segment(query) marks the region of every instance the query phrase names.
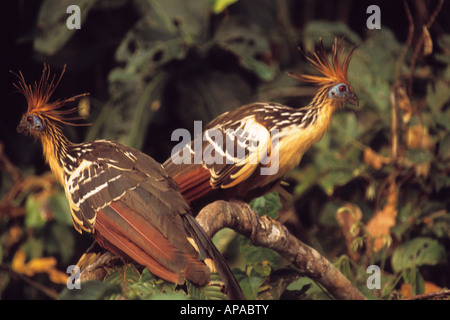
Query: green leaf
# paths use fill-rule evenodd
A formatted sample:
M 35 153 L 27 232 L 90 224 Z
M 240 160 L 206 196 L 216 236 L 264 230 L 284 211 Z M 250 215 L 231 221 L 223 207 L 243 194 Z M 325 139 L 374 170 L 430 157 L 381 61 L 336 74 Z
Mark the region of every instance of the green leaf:
M 143 300 L 154 299 L 176 299 L 176 300 L 188 298 L 183 290 L 178 290 L 177 285 L 163 280 L 155 276 L 146 268 L 140 273 L 133 264 L 127 264 L 127 265 L 115 267 L 109 270 L 107 275 L 104 280 L 106 282 L 119 285 L 122 287 L 122 294 L 114 298 L 119 298 L 124 297 L 128 299 L 139 299 Z
M 446 160 L 450 159 L 450 133 L 447 133 L 441 141 L 439 145 L 439 157 L 444 160 Z
M 226 296 L 221 290 L 221 286 L 223 283 L 220 277 L 217 273 L 211 274 L 211 279 L 209 284 L 203 287 L 196 286 L 189 282 L 186 283 L 187 285 L 188 296 L 184 296 L 197 300 L 225 300 Z
M 219 14 L 224 11 L 227 7 L 234 3 L 238 1 L 239 0 L 211 0 L 212 2 L 213 13 L 215 14 Z
M 264 196 L 253 199 L 250 203 L 251 208 L 257 213 L 261 216 L 265 215 L 269 216 L 273 218 L 278 218 L 278 212 L 282 207 L 282 206 L 278 192 L 272 192 Z
M 292 268 L 284 268 L 274 271 L 270 275 L 269 284 L 266 286 L 264 286 L 264 290 L 259 294 L 259 298 L 265 300 L 272 299 L 279 300 L 283 293 L 285 292 L 287 287 L 295 281 L 299 279 L 301 275 L 298 271 Z
M 104 282 L 121 286 L 123 294 L 126 298 L 131 295 L 135 299 L 137 295 L 133 290 L 132 286 L 140 281 L 141 275 L 133 264 L 127 264 L 123 266 L 118 266 L 108 270 L 108 273 L 104 279 Z
M 150 299 L 159 299 L 164 296 L 168 297 L 165 299 L 185 299 L 186 294 L 182 292 L 177 292 L 175 284 L 167 282 L 151 274 L 149 270 L 145 268 L 140 275 L 135 268 L 136 273 L 133 271 L 128 278 L 128 272 L 127 275 L 127 281 L 126 294 L 127 298 Z
M 266 81 L 273 80 L 276 69 L 274 64 L 270 65 L 264 62 L 260 57 L 270 57 L 271 55 L 270 43 L 268 38 L 257 25 L 249 24 L 236 19 L 231 19 L 219 27 L 214 37 L 214 43 L 220 47 L 232 53 L 237 57 L 239 62 L 242 67 L 258 75 L 261 79 Z
M 35 195 L 31 194 L 33 195 L 28 196 L 25 205 L 26 214 L 25 219 L 25 226 L 32 228 L 40 228 L 44 226 L 46 222 L 42 212 L 42 205 L 41 201 L 37 200 Z
M 412 296 L 424 293 L 425 289 L 425 282 L 423 277 L 420 273 L 417 267 L 414 268 L 408 269 L 407 269 L 402 272 L 402 276 L 406 283 L 411 284 L 412 288 Z
M 442 78 L 436 78 L 435 81 L 429 83 L 427 87 L 427 103 L 435 117 L 438 119 L 442 116 L 443 107 L 450 101 L 450 85 L 447 79 L 450 77 L 450 65 L 445 70 L 444 74 L 443 74 Z M 446 120 L 447 124 L 448 124 L 448 119 Z
M 121 292 L 121 288 L 120 285 L 108 283 L 100 281 L 87 281 L 81 283 L 81 289 L 70 289 L 66 288 L 60 293 L 59 298 L 61 300 L 101 300 L 106 299 Z
M 67 8 L 71 3 L 65 1 L 45 0 L 40 9 L 37 22 L 38 30 L 34 39 L 34 49 L 38 52 L 48 55 L 51 55 L 55 53 L 64 46 L 77 31 L 76 29 L 70 29 L 66 27 L 66 22 L 70 15 L 67 12 Z M 81 0 L 74 3 L 81 8 L 80 9 L 81 26 L 82 25 L 91 9 L 98 0 Z
M 412 296 L 423 293 L 424 285 L 424 280 L 419 271 L 418 268 L 413 268 L 411 269 L 407 269 L 402 271 L 402 278 L 404 279 L 405 283 L 410 284 L 412 288 Z
M 245 260 L 246 266 L 252 268 L 253 271 L 258 273 L 261 276 L 266 277 L 270 274 L 270 270 L 275 267 L 279 265 L 280 259 L 280 255 L 275 251 L 269 248 L 261 247 L 252 245 L 249 239 L 241 235 L 238 235 L 237 238 L 240 243 L 240 252 Z
M 446 259 L 446 255 L 445 248 L 437 241 L 433 239 L 424 237 L 418 237 L 400 245 L 397 247 L 392 256 L 392 266 L 395 272 L 399 272 L 411 268 L 424 265 L 434 265 Z
M 3 271 L 0 271 L 0 296 L 4 297 L 3 291 L 7 288 L 12 276 L 10 272 L 1 270 Z
M 73 257 L 75 249 L 75 240 L 73 236 L 73 227 L 54 223 L 50 224 L 50 229 L 46 237 L 45 247 L 49 254 L 57 254 L 61 256 L 61 260 L 60 262 L 65 264 L 70 262 Z
M 409 149 L 407 152 L 407 158 L 413 162 L 415 164 L 421 164 L 429 162 L 432 160 L 433 156 L 431 153 L 425 150 L 419 149 Z
M 46 247 L 42 238 L 40 237 L 36 237 L 35 235 L 30 237 L 23 247 L 27 257 L 31 259 L 35 258 L 39 258 L 43 256 Z
M 354 177 L 352 168 L 344 167 L 340 168 L 334 168 L 324 175 L 318 180 L 318 185 L 322 187 L 323 191 L 330 197 L 333 193 L 335 187 L 344 185 L 353 179 Z
M 395 74 L 397 58 L 401 50 L 401 45 L 397 41 L 394 34 L 388 29 L 384 28 L 373 33 L 370 33 L 370 37 L 358 47 L 352 59 L 349 69 L 349 80 L 362 103 L 364 103 L 375 109 L 379 120 L 389 124 L 390 117 L 381 117 L 379 115 L 388 114 L 390 105 L 389 99 L 391 86 L 395 79 Z M 385 46 L 384 43 L 389 43 L 389 46 Z M 360 108 L 364 108 L 363 104 Z
M 53 195 L 49 198 L 49 202 L 50 208 L 56 221 L 62 224 L 70 226 L 73 224 L 69 205 L 68 201 L 64 192 L 62 191 Z
M 361 129 L 365 124 L 363 123 L 359 124 L 355 112 L 340 112 L 333 116 L 332 125 L 333 130 L 337 132 L 337 136 L 348 141 L 351 139 L 357 139 L 360 134 Z
M 241 288 L 248 300 L 253 300 L 257 299 L 259 291 L 260 286 L 264 283 L 265 278 L 260 276 L 260 275 L 253 271 L 249 274 L 241 270 L 235 270 L 234 273 L 236 278 L 240 284 Z
M 247 245 L 241 245 L 241 252 L 246 260 L 247 264 L 251 264 L 254 265 L 259 264 L 267 261 L 270 265 L 275 266 L 278 264 L 280 257 L 278 253 L 271 249 L 262 247 L 258 247 L 251 245 L 249 241 Z
M 291 283 L 287 288 L 287 293 L 291 292 L 291 296 L 294 292 L 298 292 L 299 295 L 302 295 L 306 293 L 309 299 L 320 300 L 328 300 L 331 298 L 324 291 L 315 281 L 307 277 L 302 277 L 297 280 Z
M 327 201 L 320 213 L 319 220 L 321 226 L 337 226 L 338 224 L 336 218 L 336 214 L 341 207 L 342 209 L 342 203 L 335 201 Z
M 210 0 L 183 1 L 175 0 L 144 0 L 137 3 L 147 26 L 155 30 L 159 30 L 162 33 L 168 33 L 177 34 L 183 36 L 185 40 L 197 42 L 203 40 L 208 31 L 210 3 Z M 143 39 L 152 39 L 156 33 L 140 34 Z

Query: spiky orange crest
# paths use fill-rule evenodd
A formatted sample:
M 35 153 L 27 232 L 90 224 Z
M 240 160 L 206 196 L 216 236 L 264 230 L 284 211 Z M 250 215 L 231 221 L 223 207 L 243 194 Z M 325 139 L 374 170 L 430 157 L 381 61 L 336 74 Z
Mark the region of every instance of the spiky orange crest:
M 59 100 L 52 102 L 49 101 L 54 91 L 59 84 L 66 69 L 66 64 L 64 67 L 57 81 L 55 81 L 56 75 L 51 76 L 50 67 L 44 62 L 43 72 L 39 83 L 35 82 L 33 85 L 27 84 L 21 71 L 17 74 L 10 70 L 19 80 L 18 84 L 14 83 L 13 86 L 25 96 L 28 105 L 27 114 L 32 114 L 46 117 L 53 120 L 57 123 L 72 125 L 76 126 L 81 125 L 70 121 L 82 119 L 82 117 L 69 117 L 67 116 L 76 112 L 76 108 L 63 110 L 59 109 L 64 106 L 66 103 L 74 101 L 84 96 L 89 95 L 89 93 L 80 94 L 67 99 Z
M 323 44 L 322 39 L 320 39 L 320 44 L 318 49 L 313 53 L 304 52 L 299 46 L 299 49 L 314 68 L 318 70 L 323 76 L 300 75 L 291 73 L 289 75 L 299 80 L 316 84 L 322 86 L 332 85 L 340 83 L 344 83 L 350 86 L 348 79 L 347 72 L 350 62 L 352 56 L 356 47 L 352 48 L 344 57 L 344 52 L 343 41 L 338 41 L 336 37 L 332 49 L 332 55 L 331 64 L 330 62 Z

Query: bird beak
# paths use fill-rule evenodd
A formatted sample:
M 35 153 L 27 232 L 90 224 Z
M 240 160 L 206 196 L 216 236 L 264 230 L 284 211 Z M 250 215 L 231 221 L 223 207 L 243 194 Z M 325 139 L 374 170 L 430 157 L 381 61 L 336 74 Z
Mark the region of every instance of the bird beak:
M 350 104 L 357 106 L 359 106 L 359 102 L 358 97 L 354 94 L 356 93 L 350 92 L 346 97 L 346 101 Z

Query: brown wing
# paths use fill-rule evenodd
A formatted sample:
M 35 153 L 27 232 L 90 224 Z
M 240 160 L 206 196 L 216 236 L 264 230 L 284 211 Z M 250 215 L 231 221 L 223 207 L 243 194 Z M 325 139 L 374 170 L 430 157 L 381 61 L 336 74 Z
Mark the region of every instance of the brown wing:
M 173 180 L 169 177 L 160 164 L 141 152 L 110 141 L 101 140 L 73 148 L 70 153 L 77 153 L 80 163 L 76 170 L 66 179 L 66 192 L 70 197 L 74 223 L 77 229 L 92 232 L 101 245 L 117 254 L 126 256 L 145 266 L 153 273 L 166 280 L 181 284 L 186 279 L 200 286 L 207 284 L 210 277 L 210 271 L 204 262 L 199 259 L 199 254 L 191 243 L 191 239 L 201 239 L 210 246 L 214 246 L 209 238 L 204 233 L 198 234 L 186 221 L 185 216 L 190 214 L 190 209 Z M 221 277 L 225 284 L 229 281 L 233 286 L 235 279 L 227 265 L 222 270 Z M 217 264 L 225 262 L 216 256 L 205 256 Z M 203 249 L 202 243 L 195 244 Z M 204 249 L 205 254 L 213 251 Z
M 215 119 L 206 126 L 202 134 L 202 164 L 195 164 L 194 140 L 182 151 L 190 154 L 191 159 L 190 163 L 182 163 L 176 164 L 171 157 L 163 164 L 167 172 L 178 184 L 181 192 L 186 199 L 191 202 L 209 195 L 220 189 L 229 189 L 239 185 L 257 172 L 261 166 L 261 162 L 271 151 L 273 138 L 268 129 L 272 126 L 268 123 L 272 118 L 270 113 L 279 113 L 280 110 L 289 108 L 276 104 L 254 103 L 256 104 L 247 105 L 223 114 Z M 250 190 L 254 186 L 248 186 Z

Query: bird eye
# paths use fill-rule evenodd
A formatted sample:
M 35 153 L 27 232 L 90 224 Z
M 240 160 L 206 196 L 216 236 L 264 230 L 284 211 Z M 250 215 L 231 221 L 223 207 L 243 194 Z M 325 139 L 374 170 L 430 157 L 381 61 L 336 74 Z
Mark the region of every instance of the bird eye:
M 26 118 L 27 124 L 28 122 L 31 126 L 34 122 L 34 120 L 32 116 L 27 116 Z
M 346 91 L 347 89 L 348 88 L 344 85 L 340 85 L 339 87 L 339 91 L 342 93 Z

